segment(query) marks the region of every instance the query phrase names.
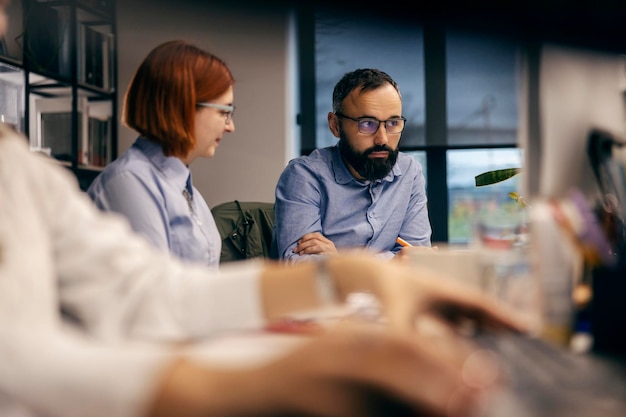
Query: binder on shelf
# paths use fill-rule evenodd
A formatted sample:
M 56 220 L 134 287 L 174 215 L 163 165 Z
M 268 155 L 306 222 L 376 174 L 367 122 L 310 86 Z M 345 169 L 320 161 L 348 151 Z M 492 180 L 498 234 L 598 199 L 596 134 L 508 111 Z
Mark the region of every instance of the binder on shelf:
M 88 24 L 81 24 L 80 31 L 81 41 L 81 48 L 79 48 L 79 79 L 88 84 L 108 90 L 111 86 L 110 74 L 111 70 L 111 61 L 110 56 L 112 48 L 112 36 L 99 30 Z
M 109 162 L 111 129 L 111 119 L 101 119 L 94 117 L 89 117 L 88 125 L 89 135 L 88 133 L 89 141 L 88 147 L 89 161 L 89 165 L 96 167 L 103 167 Z

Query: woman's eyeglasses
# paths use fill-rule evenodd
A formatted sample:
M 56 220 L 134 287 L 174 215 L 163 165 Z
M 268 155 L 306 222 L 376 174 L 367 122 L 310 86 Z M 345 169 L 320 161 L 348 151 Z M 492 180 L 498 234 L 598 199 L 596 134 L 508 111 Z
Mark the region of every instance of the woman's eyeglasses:
M 222 111 L 222 113 L 225 118 L 226 125 L 227 124 L 231 123 L 234 113 L 235 109 L 235 105 L 226 105 L 214 103 L 206 102 L 200 102 L 196 104 L 197 106 L 215 108 Z

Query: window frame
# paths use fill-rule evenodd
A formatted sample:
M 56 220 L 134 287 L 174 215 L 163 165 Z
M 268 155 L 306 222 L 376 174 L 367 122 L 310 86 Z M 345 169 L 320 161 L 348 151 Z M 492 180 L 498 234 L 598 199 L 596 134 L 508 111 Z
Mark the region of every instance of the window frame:
M 424 42 L 425 146 L 401 146 L 401 151 L 424 151 L 426 155 L 427 174 L 426 179 L 426 187 L 430 220 L 433 231 L 431 241 L 435 243 L 449 243 L 449 209 L 447 177 L 447 151 L 469 149 L 518 149 L 515 144 L 453 145 L 447 145 L 448 125 L 447 121 L 446 42 L 446 25 L 434 22 L 421 22 L 423 28 Z M 301 129 L 300 142 L 300 155 L 307 155 L 316 148 L 316 80 L 315 57 L 315 7 L 303 1 L 296 11 L 300 100 L 297 121 Z

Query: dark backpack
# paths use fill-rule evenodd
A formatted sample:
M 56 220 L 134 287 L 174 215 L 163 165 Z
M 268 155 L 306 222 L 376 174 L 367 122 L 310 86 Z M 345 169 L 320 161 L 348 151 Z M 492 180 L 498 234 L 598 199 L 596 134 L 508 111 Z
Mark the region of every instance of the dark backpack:
M 263 202 L 242 202 L 236 200 L 215 206 L 211 210 L 222 240 L 222 247 L 220 263 L 242 260 L 260 257 L 269 258 L 274 222 L 274 204 Z

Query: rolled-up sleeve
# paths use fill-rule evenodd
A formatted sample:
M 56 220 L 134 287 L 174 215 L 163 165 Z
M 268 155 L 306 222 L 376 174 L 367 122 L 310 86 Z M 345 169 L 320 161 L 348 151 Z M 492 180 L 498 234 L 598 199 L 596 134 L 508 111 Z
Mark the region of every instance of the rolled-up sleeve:
M 277 183 L 275 199 L 276 237 L 276 242 L 279 258 L 293 261 L 304 260 L 316 255 L 300 255 L 293 252 L 299 239 L 307 233 L 322 232 L 321 205 L 322 195 L 317 178 L 311 167 L 301 161 L 293 160 L 284 170 Z

